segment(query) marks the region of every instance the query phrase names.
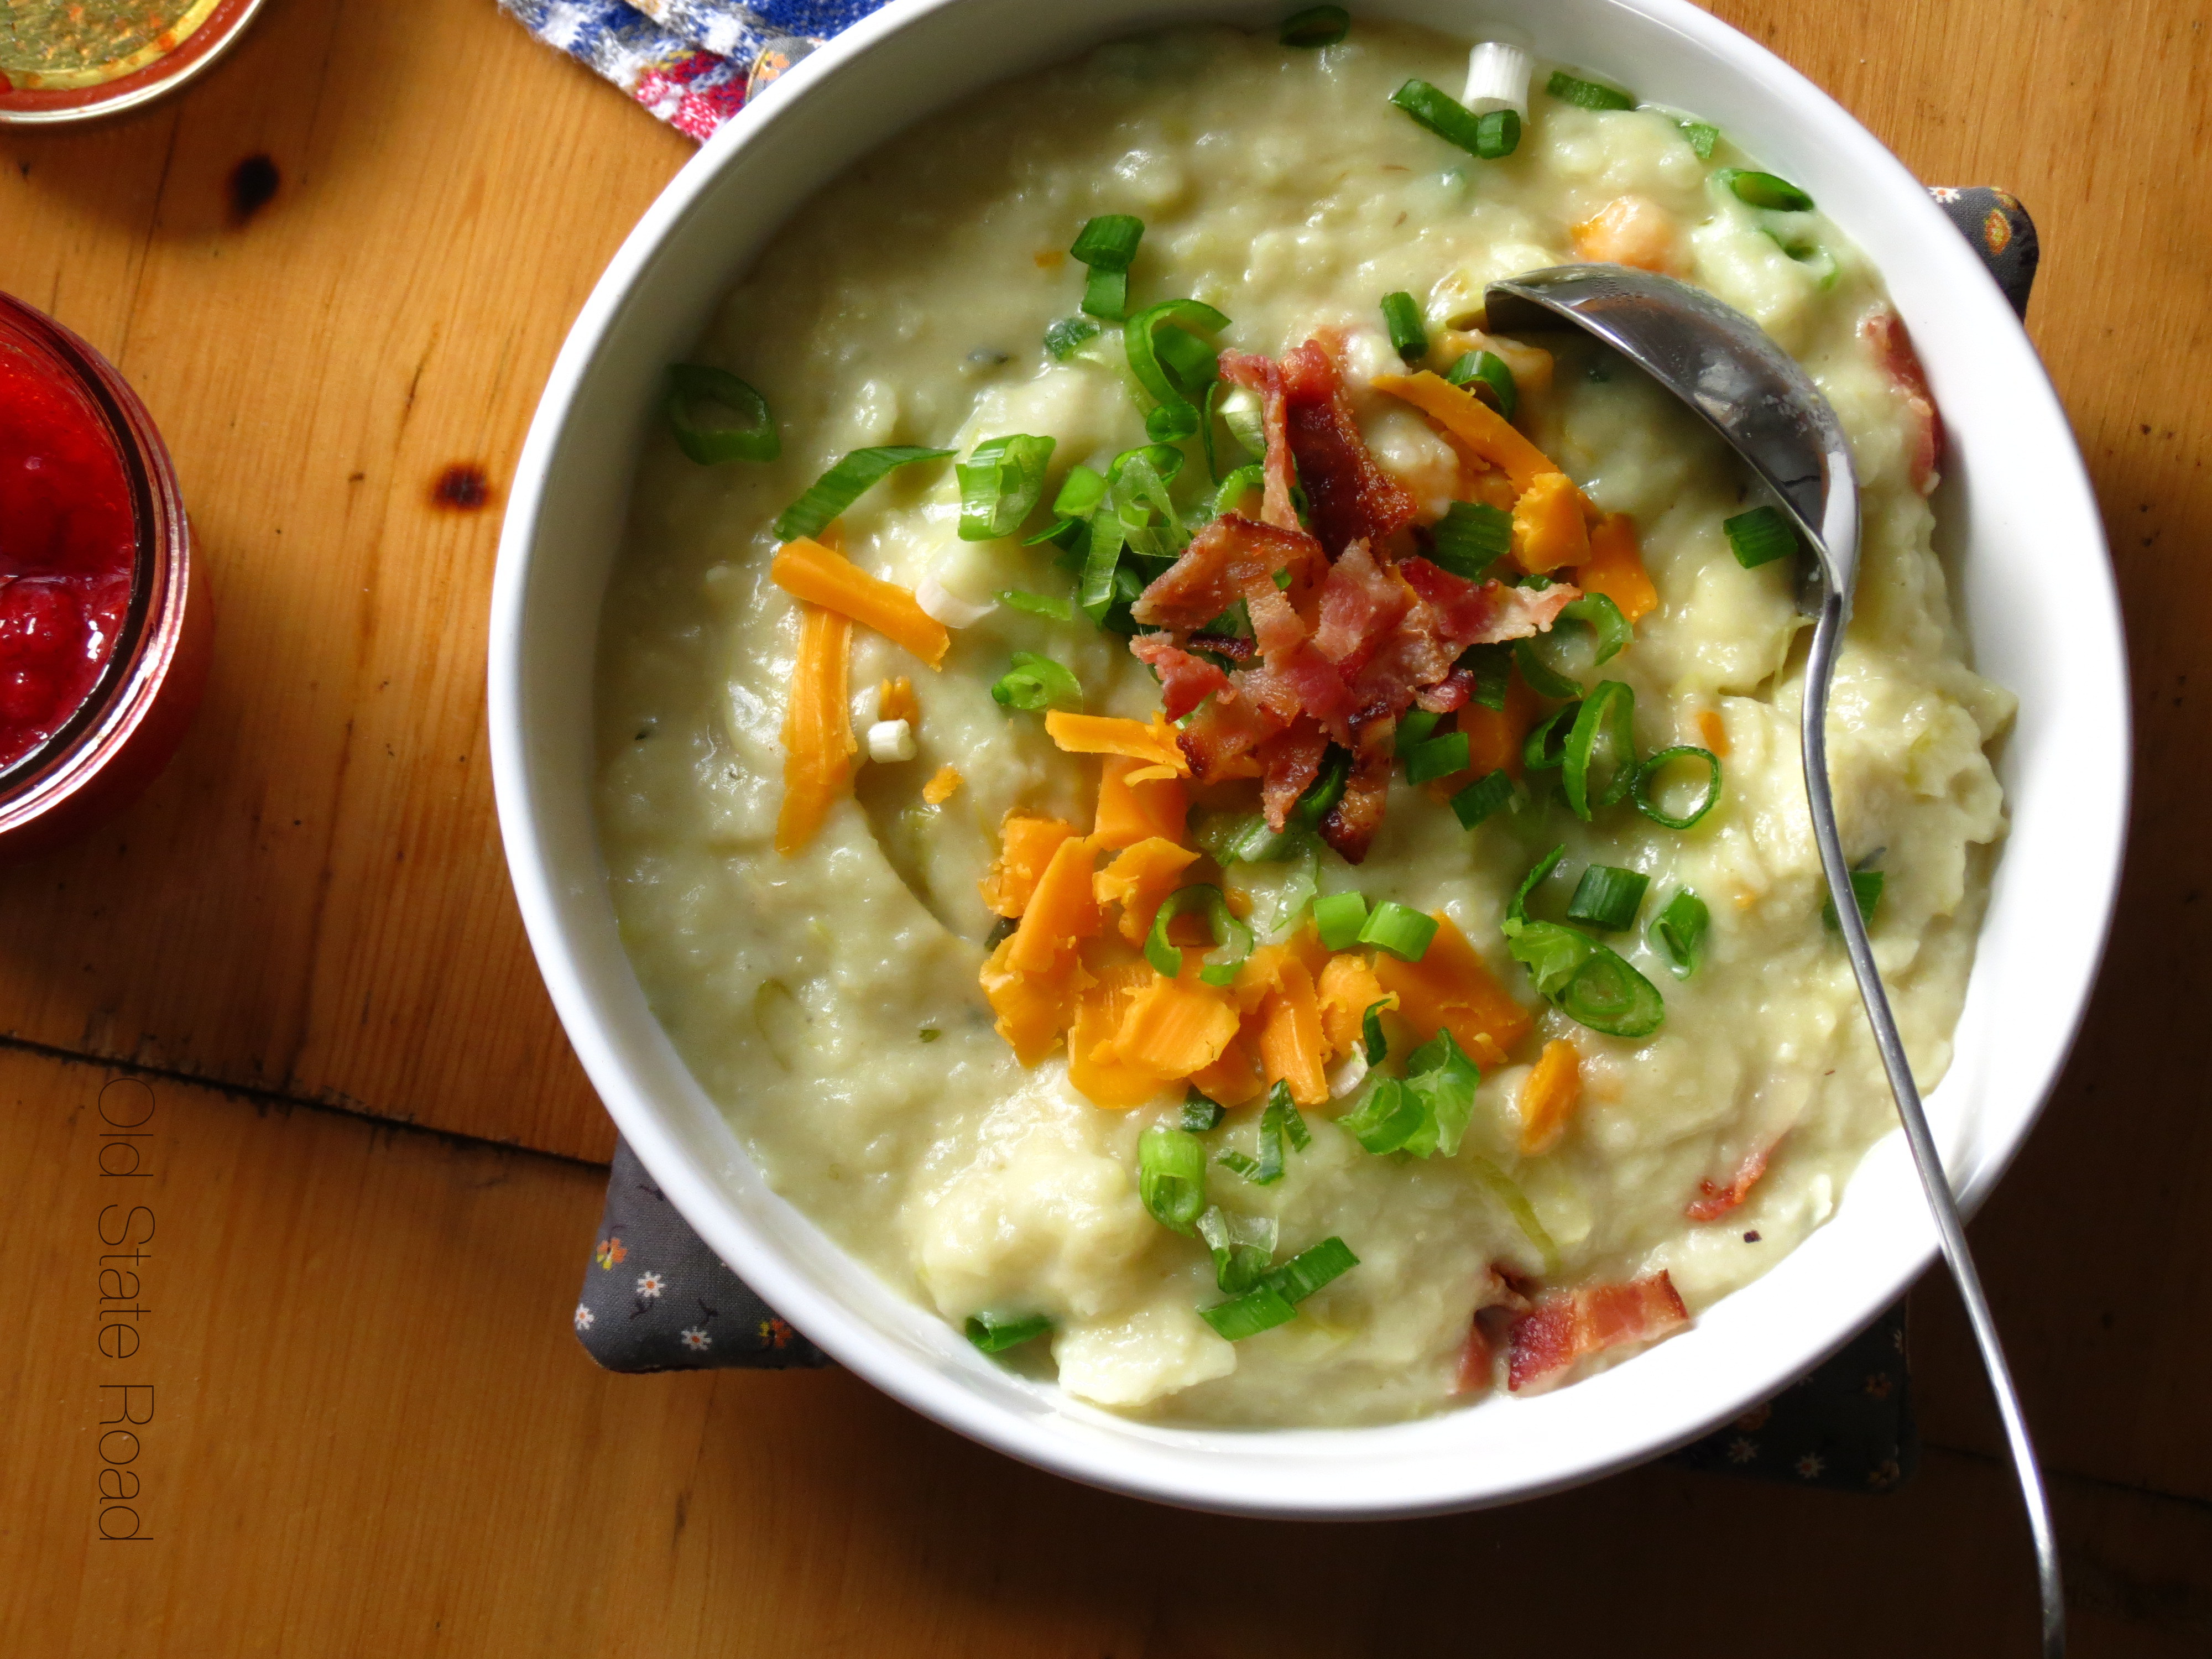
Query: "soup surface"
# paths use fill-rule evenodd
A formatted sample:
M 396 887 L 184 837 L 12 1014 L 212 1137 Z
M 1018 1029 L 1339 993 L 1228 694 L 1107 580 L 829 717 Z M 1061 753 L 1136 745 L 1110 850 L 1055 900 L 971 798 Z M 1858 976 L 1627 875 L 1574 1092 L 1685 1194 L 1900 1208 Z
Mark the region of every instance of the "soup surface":
M 1491 342 L 1477 333 L 1486 282 L 1584 257 L 1670 269 L 1749 313 L 1808 368 L 1851 435 L 1863 495 L 1864 560 L 1830 732 L 1845 848 L 1867 869 L 1874 943 L 1923 1088 L 1945 1071 L 2004 808 L 1987 753 L 2013 700 L 1970 669 L 1931 539 L 1936 428 L 1877 275 L 1824 219 L 1729 173 L 1757 165 L 1675 112 L 1580 106 L 1538 70 L 1517 149 L 1485 161 L 1409 119 L 1391 95 L 1412 77 L 1458 94 L 1467 44 L 1364 22 L 1320 51 L 1219 28 L 1121 42 L 970 100 L 875 152 L 793 218 L 731 295 L 695 356 L 761 390 L 781 435 L 779 459 L 697 465 L 664 435 L 648 444 L 605 613 L 598 674 L 601 842 L 626 945 L 658 1017 L 779 1190 L 896 1287 L 951 1321 L 1050 1328 L 1005 1356 L 1097 1404 L 1162 1418 L 1266 1425 L 1398 1420 L 1492 1385 L 1545 1386 L 1621 1356 L 1771 1267 L 1828 1215 L 1862 1154 L 1894 1121 L 1818 871 L 1796 733 L 1805 641 L 1788 556 L 1747 565 L 1756 493 L 1715 437 L 1618 359 L 1575 341 Z M 1110 1070 L 1094 1024 L 1024 1065 L 981 981 L 1008 950 L 1011 820 L 1092 830 L 1106 764 L 1048 732 L 1049 669 L 993 696 L 1019 652 L 1066 669 L 1088 714 L 1154 720 L 1164 684 L 1079 603 L 1091 526 L 1037 542 L 1068 471 L 1144 450 L 1152 398 L 1112 321 L 1087 333 L 1076 233 L 1107 214 L 1142 221 L 1127 307 L 1194 298 L 1228 319 L 1203 344 L 1274 360 L 1316 342 L 1378 468 L 1413 514 L 1373 556 L 1451 563 L 1453 502 L 1516 514 L 1501 603 L 1556 611 L 1559 588 L 1609 592 L 1633 642 L 1594 663 L 1593 627 L 1468 653 L 1500 678 L 1432 722 L 1401 708 L 1379 828 L 1358 862 L 1293 818 L 1271 858 L 1235 860 L 1259 784 L 1186 775 L 1185 880 L 1216 887 L 1255 939 L 1230 986 L 1200 988 L 1205 933 L 1167 930 L 1196 995 L 1228 1001 L 1248 1072 L 1218 1115 L 1163 1071 L 1133 1104 L 1100 1105 L 1070 1078 L 1070 1042 Z M 851 629 L 848 681 L 862 723 L 904 714 L 912 758 L 868 757 L 800 846 L 778 851 L 804 608 L 770 574 L 778 516 L 848 452 L 899 444 L 957 450 L 1016 433 L 1054 440 L 1043 499 L 1012 535 L 961 540 L 962 483 L 951 459 L 899 467 L 819 532 L 831 558 L 926 597 L 940 617 L 1022 592 L 953 630 L 939 670 L 869 626 Z M 1526 732 L 1572 698 L 1540 696 L 1547 670 L 1612 698 L 1644 757 L 1680 745 L 1715 757 L 1719 799 L 1685 830 L 1620 800 L 1576 811 L 1561 768 L 1524 768 Z M 1549 588 L 1527 580 L 1523 492 L 1391 381 L 1491 347 L 1510 372 L 1514 426 L 1573 484 L 1560 533 L 1586 539 Z M 1467 957 L 1508 1012 L 1431 1007 L 1387 947 L 1315 933 L 1313 890 L 1437 921 L 1431 970 Z M 1534 939 L 1598 941 L 1664 1005 L 1656 1027 L 1537 994 Z M 1079 953 L 1057 956 L 1069 1009 L 1109 972 L 1145 981 L 1144 921 L 1106 902 Z M 1373 983 L 1382 1057 L 1365 1079 L 1366 1024 L 1323 1033 L 1320 1099 L 1304 1073 L 1299 998 Z M 1202 1155 L 1203 1197 L 1139 1182 L 1147 1131 L 1188 1133 Z M 1216 510 L 1206 447 L 1181 438 L 1165 487 L 1187 536 Z M 1648 877 L 1623 927 L 1567 915 L 1583 871 Z M 1247 1335 L 1219 1329 L 1228 1285 L 1274 1284 L 1296 1315 Z M 1249 462 L 1250 412 L 1220 397 L 1204 407 L 1214 472 Z M 1691 817 L 1707 773 L 1692 754 L 1644 780 L 1658 815 Z M 1315 1289 L 1281 1279 L 1280 1266 L 1333 1238 L 1358 1262 Z M 1415 744 L 1462 730 L 1474 747 L 1442 781 L 1407 780 Z M 1408 294 L 1427 343 L 1409 362 L 1393 345 L 1379 302 Z M 1525 906 L 1553 934 L 1512 933 L 1516 889 L 1554 846 L 1565 854 Z M 1502 802 L 1468 829 L 1448 800 L 1495 771 Z M 1394 1143 L 1371 1103 L 1387 1089 L 1419 1132 Z M 1595 751 L 1573 768 L 1590 797 L 1622 775 Z M 1126 836 L 1085 844 L 1085 872 L 1128 856 Z M 1243 1256 L 1180 1230 L 1197 1205 Z M 1233 640 L 1207 661 L 1232 671 L 1257 659 Z

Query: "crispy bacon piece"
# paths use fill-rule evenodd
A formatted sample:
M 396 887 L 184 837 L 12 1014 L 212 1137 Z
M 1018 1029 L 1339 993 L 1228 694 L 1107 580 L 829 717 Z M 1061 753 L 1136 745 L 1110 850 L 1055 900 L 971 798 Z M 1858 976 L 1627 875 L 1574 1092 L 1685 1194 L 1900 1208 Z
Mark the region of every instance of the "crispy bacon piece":
M 1474 680 L 1472 671 L 1456 669 L 1443 680 L 1417 690 L 1414 702 L 1425 710 L 1440 714 L 1453 712 L 1465 706 L 1472 694 Z
M 1255 641 L 1248 636 L 1200 632 L 1191 635 L 1186 643 L 1189 648 L 1225 657 L 1240 663 L 1250 659 L 1255 648 Z
M 1764 1173 L 1776 1143 L 1754 1147 L 1743 1159 L 1730 1181 L 1724 1187 L 1707 1179 L 1700 1182 L 1701 1197 L 1689 1203 L 1684 1213 L 1691 1220 L 1702 1223 L 1717 1220 L 1739 1206 Z
M 1299 528 L 1291 492 L 1294 479 L 1292 458 L 1287 436 L 1285 404 L 1281 371 L 1273 361 L 1260 355 L 1224 351 L 1218 360 L 1224 377 L 1258 393 L 1261 399 L 1264 445 L 1262 520 L 1270 526 L 1291 530 Z
M 1513 586 L 1494 580 L 1475 583 L 1445 570 L 1425 558 L 1415 556 L 1401 561 L 1397 568 L 1411 588 L 1436 611 L 1439 642 L 1455 656 L 1472 645 L 1500 642 L 1533 635 L 1549 629 L 1565 606 L 1580 596 L 1581 589 L 1562 582 L 1539 590 Z
M 1486 1272 L 1486 1282 L 1478 1290 L 1479 1301 L 1460 1355 L 1453 1393 L 1457 1396 L 1485 1393 L 1492 1386 L 1495 1374 L 1494 1358 L 1515 1315 L 1526 1312 L 1531 1305 L 1500 1265 L 1492 1263 Z
M 1262 744 L 1256 756 L 1262 766 L 1262 805 L 1270 829 L 1281 831 L 1290 810 L 1317 775 L 1328 745 L 1328 736 L 1317 721 L 1304 717 Z
M 1534 1392 L 1561 1383 L 1580 1362 L 1620 1344 L 1654 1342 L 1689 1323 L 1689 1316 L 1667 1272 L 1625 1284 L 1598 1285 L 1545 1296 L 1511 1325 L 1508 1386 L 1513 1392 Z
M 1335 360 L 1320 342 L 1311 340 L 1285 355 L 1280 366 L 1289 447 L 1308 498 L 1316 530 L 1325 547 L 1340 550 L 1362 537 L 1378 542 L 1411 523 L 1417 507 L 1412 494 L 1376 465 L 1358 432 Z
M 1201 785 L 1236 777 L 1256 775 L 1256 769 L 1237 764 L 1295 718 L 1295 707 L 1279 715 L 1261 697 L 1267 692 L 1280 690 L 1248 677 L 1266 674 L 1262 668 L 1240 671 L 1229 678 L 1237 694 L 1233 701 L 1218 699 L 1206 706 L 1178 733 L 1177 743 L 1189 765 L 1193 780 Z
M 1917 424 L 1917 444 L 1912 466 L 1913 484 L 1923 495 L 1934 488 L 1942 449 L 1942 427 L 1923 368 L 1901 316 L 1883 306 L 1868 313 L 1859 325 L 1859 334 L 1882 368 L 1889 374 Z
M 1333 565 L 1321 587 L 1316 644 L 1322 654 L 1338 665 L 1346 675 L 1355 675 L 1413 605 L 1416 595 L 1393 569 L 1378 565 L 1364 538 L 1350 543 Z
M 1342 794 L 1323 819 L 1321 829 L 1324 839 L 1350 864 L 1362 863 L 1382 818 L 1392 768 L 1395 718 L 1394 714 L 1367 720 L 1356 732 L 1351 770 Z
M 1278 571 L 1291 570 L 1294 586 L 1317 579 L 1326 564 L 1319 543 L 1301 531 L 1264 525 L 1229 513 L 1201 529 L 1173 566 L 1148 585 L 1130 609 L 1134 620 L 1148 626 L 1176 629 L 1201 629 L 1239 600 L 1261 591 L 1276 592 L 1273 578 Z
M 1216 665 L 1193 655 L 1176 645 L 1167 633 L 1136 635 L 1129 642 L 1131 653 L 1153 669 L 1162 683 L 1164 711 L 1167 720 L 1178 720 L 1198 707 L 1209 694 L 1226 698 L 1234 696 L 1228 675 Z

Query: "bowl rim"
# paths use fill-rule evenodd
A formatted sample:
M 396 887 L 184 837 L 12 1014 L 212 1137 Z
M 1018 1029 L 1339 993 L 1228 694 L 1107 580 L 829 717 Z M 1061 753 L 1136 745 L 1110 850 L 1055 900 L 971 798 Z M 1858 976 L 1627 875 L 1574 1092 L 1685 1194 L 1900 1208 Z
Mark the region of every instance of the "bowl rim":
M 1399 1452 L 1405 1479 L 1328 1492 L 1223 1471 L 1262 1444 L 1336 1455 L 1322 1443 L 1346 1440 L 1377 1452 L 1421 1422 L 1344 1430 L 1267 1429 L 1211 1432 L 1121 1418 L 1050 1390 L 1040 1409 L 1009 1409 L 1008 1395 L 933 1363 L 811 1282 L 732 1200 L 721 1176 L 680 1142 L 664 1107 L 636 1084 L 564 911 L 579 878 L 556 869 L 546 844 L 526 679 L 526 617 L 551 463 L 576 411 L 580 390 L 623 310 L 649 282 L 665 246 L 738 160 L 817 88 L 939 13 L 992 4 L 993 0 L 892 0 L 795 66 L 722 129 L 677 173 L 623 243 L 577 316 L 550 373 L 516 467 L 495 570 L 489 662 L 489 732 L 499 819 L 519 906 L 550 995 L 578 1056 L 623 1137 L 678 1210 L 742 1278 L 835 1358 L 926 1416 L 994 1448 L 1086 1484 L 1182 1506 L 1259 1516 L 1329 1518 L 1402 1516 L 1460 1510 L 1540 1495 L 1601 1477 L 1694 1438 L 1827 1356 L 1934 1261 L 1936 1237 L 1925 1215 L 1899 1218 L 1825 1343 L 1731 1384 L 1692 1421 L 1594 1442 L 1561 1462 L 1441 1476 Z M 2048 1100 L 2084 1015 L 2116 901 L 2128 807 L 2130 703 L 2115 582 L 2086 471 L 2047 372 L 1985 269 L 1905 166 L 1822 90 L 1749 37 L 1682 0 L 1590 0 L 1676 33 L 1730 73 L 1793 100 L 1796 121 L 1876 180 L 1888 205 L 1925 234 L 1935 274 L 1990 313 L 2010 375 L 2025 380 L 2035 418 L 2056 433 L 2048 487 L 2087 505 L 2079 612 L 2106 625 L 2086 641 L 2093 674 L 2110 690 L 2117 737 L 2069 839 L 2088 872 L 2072 964 L 2045 1005 L 2045 1027 L 2057 1037 L 2031 1102 L 1959 1182 L 1961 1203 L 1971 1213 L 2008 1165 Z M 1599 1411 L 1673 1365 L 1669 1342 L 1547 1400 L 1587 1395 Z M 1283 8 L 1243 0 L 1130 0 L 1158 22 L 1273 16 Z M 1699 1326 L 1732 1324 L 1729 1310 L 1837 1232 L 1840 1210 L 1765 1277 L 1708 1308 Z M 1146 25 L 1124 17 L 1069 27 L 1059 58 Z M 1904 1160 L 1901 1137 L 1893 1129 L 1867 1153 L 1845 1188 L 1844 1206 L 1876 1165 Z M 606 903 L 603 866 L 588 881 Z M 1960 1162 L 1955 1133 L 1946 1161 Z

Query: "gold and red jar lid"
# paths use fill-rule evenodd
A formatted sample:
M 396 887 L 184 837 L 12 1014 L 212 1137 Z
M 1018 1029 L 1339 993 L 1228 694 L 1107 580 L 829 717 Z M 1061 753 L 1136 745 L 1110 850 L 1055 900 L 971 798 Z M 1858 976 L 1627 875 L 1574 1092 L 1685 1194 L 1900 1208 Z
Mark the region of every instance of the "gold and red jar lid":
M 212 618 L 181 495 L 165 447 L 146 410 L 119 374 L 83 341 L 40 313 L 0 293 L 0 862 L 46 852 L 76 838 L 135 798 L 167 763 L 185 731 L 206 679 Z
M 57 123 L 88 118 L 132 107 L 180 85 L 215 60 L 250 21 L 262 0 L 0 0 L 0 124 Z

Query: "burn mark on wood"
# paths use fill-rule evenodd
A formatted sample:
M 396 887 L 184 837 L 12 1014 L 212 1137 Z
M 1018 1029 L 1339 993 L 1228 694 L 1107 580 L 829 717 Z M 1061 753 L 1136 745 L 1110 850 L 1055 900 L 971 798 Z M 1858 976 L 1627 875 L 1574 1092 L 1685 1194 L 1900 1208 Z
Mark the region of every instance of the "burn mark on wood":
M 282 182 L 280 170 L 267 154 L 255 154 L 244 158 L 233 168 L 227 185 L 233 222 L 242 227 L 276 197 Z
M 471 512 L 482 509 L 491 501 L 492 488 L 483 466 L 471 463 L 455 463 L 444 468 L 433 485 L 431 495 L 434 506 L 459 512 Z

